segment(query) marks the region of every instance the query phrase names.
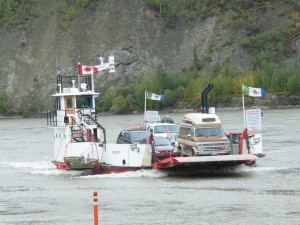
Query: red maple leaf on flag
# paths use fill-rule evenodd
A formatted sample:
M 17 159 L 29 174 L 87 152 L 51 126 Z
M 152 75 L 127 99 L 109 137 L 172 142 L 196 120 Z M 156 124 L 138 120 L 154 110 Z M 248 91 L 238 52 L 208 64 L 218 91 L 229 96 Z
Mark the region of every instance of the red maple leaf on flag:
M 93 67 L 93 72 L 96 73 L 99 71 L 97 67 Z
M 84 69 L 86 72 L 90 72 L 91 71 L 91 67 L 84 67 Z

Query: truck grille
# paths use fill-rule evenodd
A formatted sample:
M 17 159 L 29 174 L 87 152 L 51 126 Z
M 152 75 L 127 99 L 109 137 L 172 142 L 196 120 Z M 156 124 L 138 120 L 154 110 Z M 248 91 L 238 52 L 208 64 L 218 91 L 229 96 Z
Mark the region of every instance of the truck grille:
M 214 152 L 225 151 L 225 144 L 223 143 L 211 143 L 209 144 L 203 144 L 199 145 L 200 149 L 205 152 Z

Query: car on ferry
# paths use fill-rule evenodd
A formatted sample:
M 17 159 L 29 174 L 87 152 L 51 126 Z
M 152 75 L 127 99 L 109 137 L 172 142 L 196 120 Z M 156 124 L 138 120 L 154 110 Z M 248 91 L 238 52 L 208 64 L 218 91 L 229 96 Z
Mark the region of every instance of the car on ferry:
M 150 124 L 147 126 L 147 130 L 149 130 L 153 135 L 155 137 L 159 136 L 164 137 L 168 137 L 172 143 L 173 142 L 177 147 L 178 143 L 178 136 L 179 128 L 176 124 L 172 123 L 152 123 L 154 124 Z
M 160 136 L 154 136 L 151 145 L 152 143 L 152 148 L 154 157 L 154 161 L 160 161 L 166 158 L 171 157 L 178 157 L 182 154 L 179 152 L 178 153 L 177 147 L 176 147 L 174 142 L 171 142 L 169 138 Z
M 138 143 L 142 144 L 146 144 L 147 142 L 147 140 L 150 134 L 150 131 L 146 129 L 134 128 L 129 128 L 131 129 L 126 129 L 122 130 L 118 136 L 117 140 L 117 144 L 138 144 Z

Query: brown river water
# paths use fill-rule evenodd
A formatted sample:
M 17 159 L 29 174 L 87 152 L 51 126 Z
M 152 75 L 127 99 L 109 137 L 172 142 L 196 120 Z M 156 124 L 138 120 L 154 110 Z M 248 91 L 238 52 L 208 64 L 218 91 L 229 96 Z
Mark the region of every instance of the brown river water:
M 244 224 L 259 225 L 263 224 L 300 225 L 300 109 L 288 110 L 264 110 L 262 119 L 263 125 L 263 147 L 266 157 L 259 159 L 254 167 L 250 167 L 243 165 L 231 171 L 201 175 L 194 177 L 168 177 L 165 173 L 153 170 L 104 175 L 93 175 L 81 172 L 57 171 L 51 162 L 53 158 L 53 129 L 46 126 L 46 119 L 10 119 L 0 120 L 0 225 L 93 225 L 93 192 L 97 190 L 99 197 L 99 224 L 126 224 L 130 225 L 147 224 L 175 225 L 180 224 L 201 224 L 205 225 L 220 224 L 227 225 Z M 107 130 L 108 142 L 115 142 L 118 134 L 122 129 L 130 127 L 134 124 L 139 125 L 143 120 L 143 115 L 126 115 L 124 116 L 99 116 L 98 120 Z M 225 131 L 243 131 L 243 118 L 242 111 L 216 111 L 221 119 Z M 178 125 L 183 113 L 169 114 Z

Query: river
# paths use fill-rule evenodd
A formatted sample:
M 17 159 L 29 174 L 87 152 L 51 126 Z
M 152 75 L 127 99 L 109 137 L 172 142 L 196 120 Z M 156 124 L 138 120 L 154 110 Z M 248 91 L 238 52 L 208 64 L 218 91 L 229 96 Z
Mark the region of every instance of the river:
M 171 225 L 184 224 L 199 224 L 204 225 L 221 224 L 225 225 L 246 224 L 263 224 L 300 225 L 300 109 L 290 109 L 288 110 L 263 110 L 263 146 L 266 157 L 259 159 L 255 167 L 241 166 L 237 169 L 216 174 L 208 174 L 195 177 L 169 177 L 161 171 L 141 171 L 107 175 L 95 175 L 79 172 L 59 171 L 52 165 L 53 155 L 53 129 L 46 126 L 46 119 L 10 119 L 0 120 L 1 135 L 0 143 L 0 225 L 93 225 L 93 192 L 97 190 L 99 197 L 99 224 L 126 224 L 130 225 L 151 224 Z M 98 121 L 107 128 L 108 142 L 114 142 L 119 132 L 124 128 L 138 126 L 143 120 L 143 115 L 128 115 L 124 116 L 106 116 L 98 117 Z M 225 131 L 241 131 L 243 127 L 243 120 L 242 111 L 217 111 L 223 123 Z M 169 114 L 178 124 L 183 113 Z

